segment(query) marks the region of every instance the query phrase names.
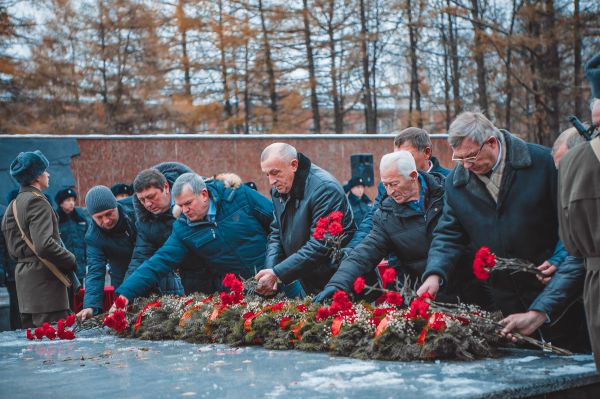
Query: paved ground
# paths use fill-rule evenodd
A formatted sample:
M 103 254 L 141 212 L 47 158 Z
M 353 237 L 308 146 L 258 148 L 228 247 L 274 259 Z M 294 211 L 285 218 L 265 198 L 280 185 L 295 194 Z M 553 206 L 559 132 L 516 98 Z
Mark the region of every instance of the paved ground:
M 75 341 L 28 341 L 22 331 L 0 333 L 0 398 L 158 398 L 183 397 L 237 398 L 350 398 L 385 397 L 396 398 L 431 397 L 457 398 L 476 397 L 520 397 L 587 384 L 600 382 L 591 355 L 560 357 L 536 351 L 513 351 L 509 356 L 499 359 L 470 362 L 398 362 L 364 361 L 296 351 L 271 351 L 258 348 L 231 348 L 220 345 L 194 345 L 176 341 L 153 342 L 118 338 L 97 331 L 81 333 Z

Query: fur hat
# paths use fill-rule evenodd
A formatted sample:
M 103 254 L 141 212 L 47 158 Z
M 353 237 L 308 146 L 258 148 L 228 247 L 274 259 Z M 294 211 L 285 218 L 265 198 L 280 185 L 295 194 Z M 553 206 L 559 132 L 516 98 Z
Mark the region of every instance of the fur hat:
M 49 167 L 49 160 L 38 150 L 31 152 L 21 152 L 11 164 L 10 167 L 10 175 L 22 186 L 28 185 L 41 175 Z
M 365 185 L 364 180 L 362 177 L 359 177 L 355 176 L 351 178 L 344 187 L 344 191 L 347 193 L 348 192 L 354 187 L 358 186 L 359 185 Z
M 124 194 L 128 196 L 134 195 L 133 194 L 133 186 L 122 183 L 118 183 L 114 185 L 113 185 L 110 190 L 115 196 Z
M 77 195 L 76 191 L 72 188 L 65 188 L 67 189 L 60 190 L 55 196 L 55 200 L 56 204 L 60 206 L 60 204 L 64 201 L 69 198 L 72 198 L 77 199 Z
M 600 52 L 591 59 L 586 63 L 585 68 L 586 77 L 590 85 L 593 98 L 600 98 Z

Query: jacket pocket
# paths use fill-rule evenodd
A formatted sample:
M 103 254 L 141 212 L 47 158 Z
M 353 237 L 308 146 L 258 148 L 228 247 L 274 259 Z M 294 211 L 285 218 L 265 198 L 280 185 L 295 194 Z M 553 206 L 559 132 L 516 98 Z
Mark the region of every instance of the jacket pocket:
M 216 239 L 216 234 L 215 230 L 211 228 L 201 232 L 197 232 L 183 239 L 190 245 L 195 248 L 199 248 L 204 246 L 208 244 Z

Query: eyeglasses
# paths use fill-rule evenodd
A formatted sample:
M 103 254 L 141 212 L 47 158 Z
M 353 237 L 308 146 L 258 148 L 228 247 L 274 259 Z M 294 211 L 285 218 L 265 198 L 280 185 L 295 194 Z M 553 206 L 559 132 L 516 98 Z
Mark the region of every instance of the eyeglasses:
M 474 163 L 477 159 L 481 152 L 484 146 L 492 141 L 491 137 L 481 145 L 477 153 L 473 156 L 465 157 L 464 158 L 456 157 L 453 153 L 451 160 L 463 163 L 466 162 L 470 163 Z

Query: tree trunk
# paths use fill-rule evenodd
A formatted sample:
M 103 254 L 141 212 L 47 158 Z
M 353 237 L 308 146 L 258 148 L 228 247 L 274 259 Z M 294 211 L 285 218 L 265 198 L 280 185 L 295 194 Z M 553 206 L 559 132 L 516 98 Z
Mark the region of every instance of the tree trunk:
M 365 9 L 364 0 L 360 0 L 360 10 L 361 32 L 360 36 L 361 46 L 361 57 L 363 72 L 363 81 L 364 87 L 362 100 L 365 114 L 365 126 L 367 135 L 376 133 L 376 124 L 373 115 L 373 107 L 371 93 L 371 87 L 369 66 L 368 39 L 368 33 Z
M 581 45 L 580 26 L 581 22 L 580 19 L 579 0 L 574 0 L 574 24 L 573 28 L 574 68 L 574 109 L 576 115 L 582 115 L 583 111 L 581 107 L 582 101 L 582 89 L 581 84 L 582 76 Z
M 192 101 L 191 90 L 191 76 L 189 59 L 187 49 L 187 28 L 185 19 L 184 4 L 184 0 L 178 0 L 176 14 L 178 18 L 178 25 L 179 31 L 181 35 L 182 59 L 182 64 L 184 75 L 184 93 L 187 98 L 190 102 Z
M 457 33 L 454 18 L 450 13 L 447 14 L 448 20 L 448 29 L 449 51 L 451 76 L 454 111 L 454 115 L 458 115 L 462 110 L 462 102 L 460 92 L 460 81 L 459 60 L 458 56 Z M 450 0 L 446 0 L 447 7 L 450 7 Z
M 313 133 L 321 133 L 319 105 L 316 89 L 317 85 L 313 53 L 308 5 L 308 0 L 303 0 L 303 14 L 304 32 L 309 74 L 309 80 L 311 96 L 311 104 L 313 124 Z
M 411 100 L 414 94 L 416 117 L 416 126 L 423 128 L 423 123 L 421 109 L 421 95 L 419 85 L 417 49 L 417 32 L 412 19 L 412 9 L 411 0 L 407 0 L 408 25 L 409 31 L 410 56 L 411 68 Z M 412 107 L 410 107 L 410 117 L 409 124 L 413 125 L 412 111 Z
M 331 91 L 334 109 L 334 129 L 336 134 L 342 134 L 344 129 L 343 122 L 343 115 L 338 92 L 338 82 L 336 62 L 335 39 L 335 33 L 333 23 L 333 17 L 335 6 L 335 0 L 330 0 L 329 4 L 327 30 L 329 40 L 330 64 L 330 75 L 332 88 Z
M 263 1 L 259 0 L 258 3 L 261 25 L 263 36 L 263 41 L 265 53 L 265 61 L 268 79 L 268 87 L 270 98 L 270 107 L 272 114 L 272 129 L 277 129 L 278 113 L 278 102 L 276 90 L 276 81 L 271 52 L 271 47 L 265 20 L 265 14 L 263 6 Z
M 486 84 L 486 69 L 484 56 L 485 52 L 483 48 L 483 33 L 480 22 L 481 16 L 480 14 L 478 0 L 471 0 L 472 8 L 471 7 L 472 19 L 472 23 L 474 31 L 474 49 L 473 51 L 476 63 L 477 69 L 478 95 L 478 101 L 480 109 L 483 113 L 487 114 L 489 113 Z
M 223 89 L 224 113 L 226 119 L 224 125 L 226 132 L 231 132 L 231 128 L 230 124 L 232 115 L 233 115 L 229 89 L 228 72 L 226 61 L 225 45 L 224 34 L 222 0 L 218 0 L 218 30 L 217 34 L 218 38 L 218 46 L 220 54 L 220 62 L 221 74 Z

